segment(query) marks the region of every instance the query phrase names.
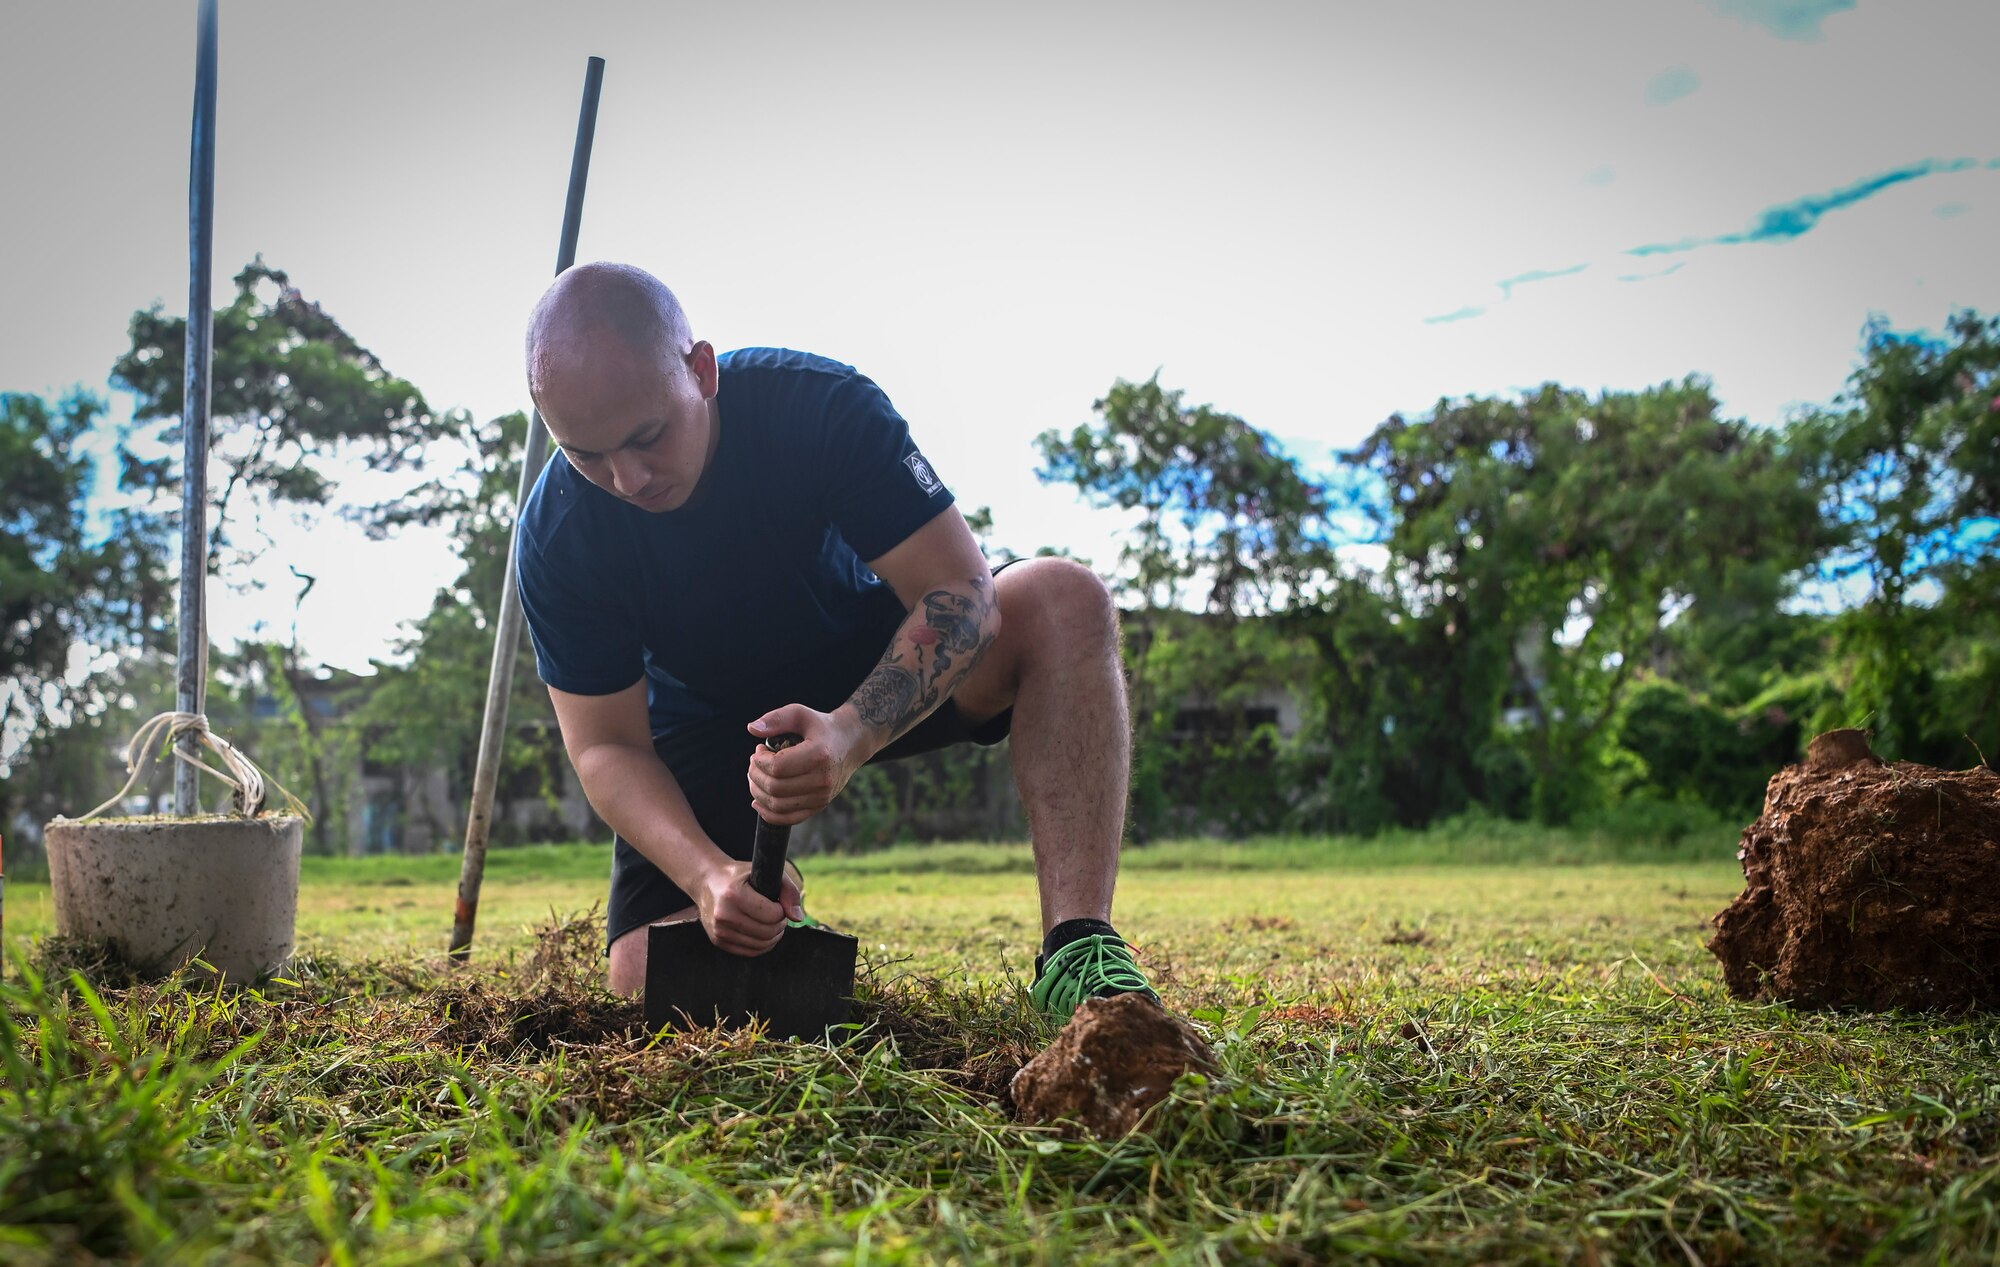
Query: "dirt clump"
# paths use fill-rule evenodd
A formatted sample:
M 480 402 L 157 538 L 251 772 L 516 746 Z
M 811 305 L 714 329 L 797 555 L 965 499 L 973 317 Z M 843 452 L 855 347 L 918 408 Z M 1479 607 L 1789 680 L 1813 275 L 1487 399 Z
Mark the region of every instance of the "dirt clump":
M 1130 1132 L 1149 1110 L 1166 1098 L 1175 1081 L 1190 1070 L 1214 1075 L 1218 1066 L 1199 1033 L 1146 996 L 1131 993 L 1084 1001 L 1052 1044 L 1014 1074 L 1010 1088 L 1018 1120 L 1036 1125 L 1057 1124 L 1069 1135 L 1081 1131 L 1103 1138 L 1118 1138 Z
M 1738 998 L 1779 1000 L 1805 1007 L 1956 1009 L 2000 1007 L 2000 776 L 1986 765 L 1958 773 L 1877 758 L 1860 730 L 1837 730 L 1813 739 L 1805 763 L 1786 768 L 1770 779 L 1763 814 L 1744 831 L 1739 852 L 1747 887 L 1713 922 L 1717 931 L 1707 946 L 1722 963 L 1726 984 Z

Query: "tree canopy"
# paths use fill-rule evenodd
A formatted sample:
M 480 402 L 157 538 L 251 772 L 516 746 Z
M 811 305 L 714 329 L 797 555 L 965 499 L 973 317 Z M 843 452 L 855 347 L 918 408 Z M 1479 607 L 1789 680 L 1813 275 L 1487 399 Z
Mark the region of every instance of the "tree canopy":
M 1755 800 L 1764 773 L 1795 756 L 1814 726 L 1868 723 L 1893 755 L 1946 762 L 1979 727 L 1993 734 L 2000 668 L 1994 474 L 2000 443 L 2000 324 L 1962 312 L 1941 338 L 1866 328 L 1863 361 L 1840 400 L 1775 428 L 1722 417 L 1710 383 L 1696 375 L 1643 390 L 1586 393 L 1552 383 L 1512 397 L 1445 398 L 1420 417 L 1390 416 L 1318 478 L 1252 424 L 1150 381 L 1116 383 L 1087 425 L 1041 436 L 1042 479 L 1070 483 L 1099 504 L 1139 512 L 1120 574 L 1129 604 L 1149 631 L 1169 612 L 1206 612 L 1215 620 L 1174 623 L 1169 662 L 1151 634 L 1132 640 L 1134 693 L 1189 690 L 1185 666 L 1202 663 L 1215 696 L 1279 656 L 1268 641 L 1253 653 L 1232 623 L 1260 615 L 1283 645 L 1312 651 L 1294 670 L 1308 687 L 1310 714 L 1292 744 L 1249 753 L 1235 740 L 1203 755 L 1175 740 L 1182 763 L 1236 763 L 1245 803 L 1262 808 L 1262 824 L 1367 829 L 1474 809 L 1563 821 L 1636 795 L 1737 813 Z M 1141 793 L 1147 769 L 1166 714 L 1141 708 Z M 1280 766 L 1290 794 L 1274 809 L 1266 774 Z M 1380 551 L 1379 569 L 1348 564 L 1361 544 Z M 1832 591 L 1837 617 L 1812 614 Z M 1837 597 L 1859 575 L 1868 589 Z
M 283 272 L 257 259 L 236 275 L 234 299 L 214 314 L 211 401 L 212 451 L 226 473 L 213 498 L 210 563 L 231 543 L 229 514 L 238 492 L 297 507 L 325 507 L 335 494 L 337 462 L 358 459 L 370 470 L 389 471 L 423 467 L 430 443 L 450 433 L 452 422 L 438 419 L 415 386 L 392 373 L 318 304 L 308 300 Z M 169 521 L 177 521 L 187 321 L 156 306 L 134 313 L 130 325 L 131 348 L 112 367 L 112 382 L 135 395 L 135 420 L 164 423 L 154 435 L 158 456 L 127 460 L 125 485 L 161 494 Z M 393 513 L 394 505 L 348 507 L 366 523 Z

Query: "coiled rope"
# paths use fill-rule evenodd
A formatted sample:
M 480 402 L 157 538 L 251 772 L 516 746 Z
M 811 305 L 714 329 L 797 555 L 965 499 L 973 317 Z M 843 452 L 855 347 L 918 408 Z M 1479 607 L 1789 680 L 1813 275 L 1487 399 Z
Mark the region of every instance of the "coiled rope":
M 89 821 L 118 804 L 157 763 L 160 748 L 171 747 L 174 757 L 232 786 L 232 808 L 245 817 L 256 817 L 266 809 L 267 789 L 275 789 L 283 798 L 282 810 L 310 820 L 308 808 L 293 794 L 268 776 L 245 754 L 208 728 L 208 719 L 202 714 L 171 711 L 160 713 L 141 725 L 125 748 L 124 757 L 129 775 L 127 782 L 114 796 L 76 821 Z M 184 735 L 193 735 L 220 759 L 221 770 L 182 750 L 178 742 Z

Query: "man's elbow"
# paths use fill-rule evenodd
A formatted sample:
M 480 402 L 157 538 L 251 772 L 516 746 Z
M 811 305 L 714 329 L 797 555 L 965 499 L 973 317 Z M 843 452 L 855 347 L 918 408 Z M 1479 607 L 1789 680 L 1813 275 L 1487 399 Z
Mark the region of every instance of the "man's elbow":
M 597 740 L 573 746 L 566 746 L 572 765 L 587 796 L 595 802 L 599 788 L 605 786 L 618 777 L 617 770 L 626 764 L 638 750 L 628 743 L 612 740 Z

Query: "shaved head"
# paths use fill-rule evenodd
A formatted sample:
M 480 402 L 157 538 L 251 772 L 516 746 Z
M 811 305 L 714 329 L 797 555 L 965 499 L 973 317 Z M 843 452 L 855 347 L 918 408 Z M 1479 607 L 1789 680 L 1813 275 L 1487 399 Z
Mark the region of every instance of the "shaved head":
M 553 379 L 566 369 L 586 369 L 593 360 L 591 351 L 611 338 L 624 349 L 670 373 L 683 364 L 694 343 L 688 321 L 678 299 L 658 278 L 635 266 L 606 262 L 577 265 L 560 274 L 534 307 L 527 335 L 527 363 L 530 393 L 538 402 Z
M 599 488 L 650 513 L 666 513 L 684 505 L 697 487 L 720 440 L 720 364 L 711 344 L 693 339 L 685 313 L 672 292 L 654 276 L 634 266 L 600 262 L 573 267 L 559 275 L 534 308 L 526 337 L 530 395 L 549 434 L 577 473 Z

